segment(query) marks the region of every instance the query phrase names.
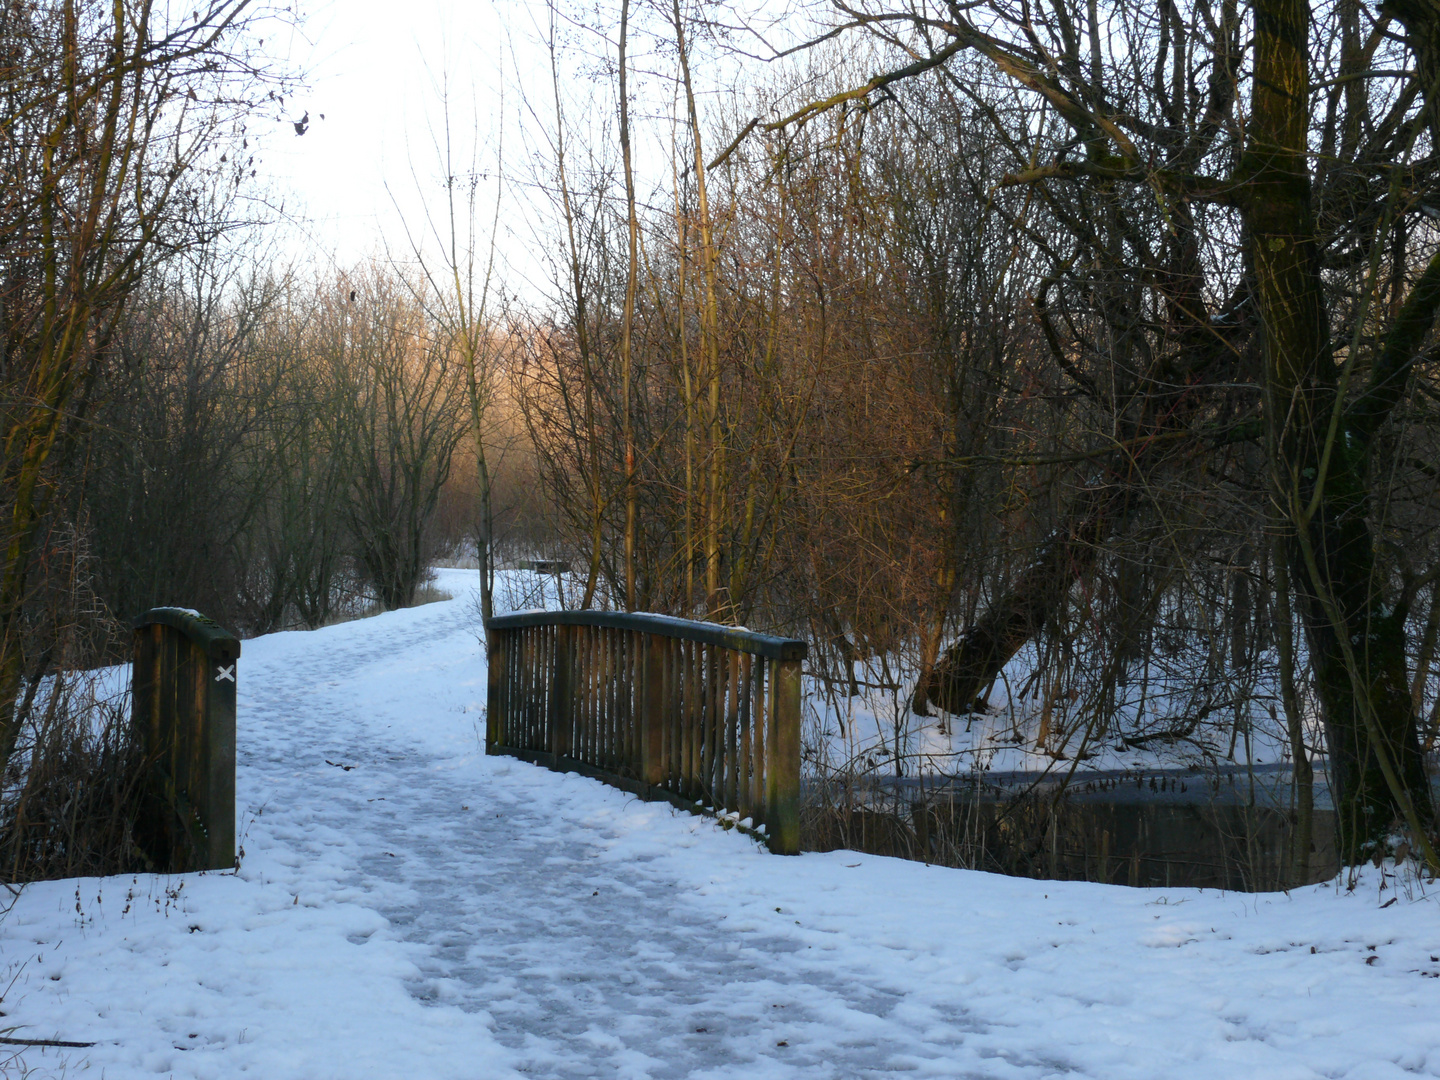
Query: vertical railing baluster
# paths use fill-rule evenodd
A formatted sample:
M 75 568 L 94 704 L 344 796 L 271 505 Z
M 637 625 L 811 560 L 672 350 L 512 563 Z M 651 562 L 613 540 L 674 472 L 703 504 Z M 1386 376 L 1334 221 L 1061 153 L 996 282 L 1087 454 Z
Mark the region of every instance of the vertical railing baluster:
M 505 745 L 503 738 L 502 705 L 504 693 L 505 657 L 504 641 L 511 631 L 491 627 L 486 631 L 487 653 L 487 682 L 486 735 L 487 753 L 492 752 L 492 748 Z
M 726 809 L 738 811 L 738 773 L 737 754 L 739 715 L 739 654 L 733 650 L 725 650 L 727 672 L 726 699 L 725 788 Z
M 519 670 L 518 658 L 520 630 L 507 631 L 505 639 L 502 713 L 502 729 L 505 735 L 504 745 L 517 748 L 521 745 L 519 741 L 515 715 L 515 703 L 518 697 L 517 676 Z
M 560 704 L 558 692 L 559 654 L 559 626 L 548 627 L 547 640 L 549 651 L 546 674 L 548 703 L 547 716 L 547 749 L 553 754 L 556 746 L 560 721 Z
M 538 699 L 538 663 L 540 628 L 534 626 L 529 632 L 526 653 L 527 687 L 526 701 L 528 734 L 527 747 L 533 750 L 545 748 L 538 738 L 540 703 Z
M 631 633 L 624 629 L 616 631 L 620 653 L 619 677 L 617 686 L 618 704 L 617 712 L 620 755 L 623 767 L 622 775 L 639 778 L 640 772 L 634 751 L 635 747 L 634 735 L 631 722 L 631 695 L 633 684 L 632 669 L 634 652 L 631 646 Z
M 625 701 L 626 728 L 628 735 L 628 757 L 635 776 L 643 780 L 646 774 L 645 763 L 648 754 L 642 744 L 642 732 L 640 728 L 640 719 L 642 712 L 640 697 L 643 687 L 643 674 L 645 643 L 637 631 L 626 630 L 625 634 L 627 645 L 627 668 Z
M 606 641 L 606 633 L 604 628 L 598 627 L 593 630 L 592 680 L 593 741 L 593 765 L 603 768 L 605 764 L 604 699 L 604 653 Z
M 643 781 L 646 773 L 637 721 L 641 712 L 636 705 L 637 688 L 641 685 L 641 673 L 639 669 L 643 655 L 643 649 L 637 647 L 637 633 L 626 629 L 623 633 L 626 644 L 626 662 L 623 695 L 623 712 L 626 736 L 626 754 L 629 768 L 637 779 Z
M 510 669 L 510 655 L 514 650 L 510 643 L 516 634 L 511 628 L 504 631 L 492 631 L 498 650 L 495 660 L 500 667 L 500 700 L 494 705 L 501 711 L 495 718 L 495 745 L 500 746 L 514 746 L 510 739 Z
M 615 632 L 618 656 L 616 686 L 617 751 L 620 765 L 618 771 L 622 776 L 636 777 L 640 774 L 633 753 L 633 740 L 630 725 L 629 692 L 633 682 L 630 672 L 632 657 L 629 632 L 620 628 Z
M 602 702 L 603 723 L 602 728 L 604 742 L 602 762 L 605 768 L 610 771 L 616 771 L 617 763 L 615 751 L 615 706 L 614 708 L 616 634 L 608 628 L 602 630 L 603 649 Z
M 609 767 L 611 771 L 623 774 L 624 762 L 620 742 L 619 694 L 623 659 L 622 652 L 623 645 L 621 632 L 615 630 L 607 629 L 610 647 L 609 651 L 607 694 L 609 717 L 610 747 Z
M 576 627 L 575 655 L 576 700 L 575 705 L 576 727 L 576 759 L 586 763 L 590 761 L 589 685 L 591 674 L 588 652 L 593 628 L 588 626 Z
M 710 728 L 713 715 L 713 691 L 714 687 L 711 669 L 711 658 L 712 646 L 703 643 L 699 648 L 699 668 L 701 709 L 699 727 L 698 784 L 700 791 L 699 797 L 708 806 L 713 805 L 714 799 L 711 771 L 712 742 Z
M 715 701 L 715 771 L 716 807 L 726 806 L 727 788 L 727 763 L 726 758 L 727 740 L 726 731 L 729 708 L 728 696 L 729 688 L 729 673 L 728 650 L 718 646 L 715 651 L 713 670 L 716 678 Z
M 702 671 L 704 702 L 704 711 L 702 731 L 701 783 L 704 790 L 704 798 L 707 806 L 714 806 L 720 801 L 715 788 L 714 775 L 716 763 L 716 748 L 714 736 L 716 725 L 716 698 L 717 684 L 715 666 L 715 649 L 713 645 L 703 645 Z
M 586 627 L 580 626 L 566 626 L 566 648 L 564 673 L 566 686 L 565 721 L 566 756 L 574 760 L 583 760 L 583 705 L 584 667 L 580 652 Z
M 510 721 L 512 733 L 512 745 L 518 748 L 524 748 L 525 742 L 522 718 L 524 693 L 523 679 L 524 675 L 524 630 L 519 630 L 515 636 L 513 654 L 510 659 L 511 675 L 509 680 L 511 688 L 510 705 Z
M 521 712 L 523 704 L 523 687 L 521 681 L 523 674 L 523 630 L 518 630 L 514 636 L 509 656 L 510 671 L 507 677 L 507 684 L 509 688 L 507 703 L 508 708 L 507 723 L 510 733 L 510 745 L 523 749 L 524 739 L 521 724 Z
M 527 749 L 535 749 L 534 732 L 534 666 L 533 659 L 535 628 L 531 627 L 527 629 L 524 635 L 521 657 L 523 688 L 521 697 L 523 736 L 523 746 Z
M 691 798 L 690 778 L 691 770 L 690 762 L 693 731 L 690 716 L 692 705 L 690 693 L 691 676 L 690 672 L 692 643 L 684 640 L 676 642 L 676 666 L 678 681 L 677 729 L 679 758 L 678 765 L 679 790 L 687 798 Z
M 555 629 L 552 705 L 551 753 L 557 758 L 568 756 L 570 749 L 569 717 L 571 712 L 570 703 L 571 692 L 569 647 L 572 627 L 565 625 L 555 625 Z
M 667 735 L 667 788 L 678 795 L 680 790 L 681 762 L 681 689 L 680 653 L 683 642 L 667 637 L 665 645 L 667 684 L 665 726 Z
M 663 715 L 666 687 L 664 666 L 664 638 L 655 634 L 642 634 L 636 633 L 637 657 L 643 660 L 637 672 L 635 703 L 639 713 L 638 726 L 640 779 L 648 785 L 657 786 L 663 784 L 665 757 Z
M 692 723 L 691 733 L 692 741 L 691 770 L 692 798 L 704 802 L 709 792 L 705 791 L 704 762 L 704 726 L 706 718 L 705 647 L 702 643 L 695 643 L 692 653 L 691 673 L 693 690 Z
M 724 805 L 724 735 L 728 666 L 723 648 L 714 646 L 711 655 L 710 671 L 714 684 L 712 694 L 713 709 L 712 714 L 712 736 L 713 742 L 711 776 L 711 783 L 714 794 L 714 802 L 717 808 Z
M 557 685 L 557 627 L 547 625 L 544 629 L 545 655 L 541 679 L 545 697 L 545 727 L 542 746 L 546 752 L 554 754 L 559 723 Z
M 529 719 L 530 703 L 530 685 L 531 667 L 529 662 L 530 644 L 534 628 L 526 628 L 521 635 L 519 665 L 518 672 L 521 680 L 519 697 L 520 719 L 520 746 L 525 749 L 532 749 Z
M 601 699 L 601 694 L 603 687 L 601 676 L 604 633 L 603 628 L 592 627 L 589 654 L 590 676 L 590 718 L 591 744 L 590 763 L 597 767 L 603 766 L 603 713 Z
M 684 640 L 677 640 L 673 646 L 675 654 L 673 660 L 676 681 L 675 690 L 674 720 L 676 741 L 675 791 L 685 797 L 689 798 L 688 773 L 689 735 L 688 710 L 688 648 L 690 643 Z
M 737 757 L 738 811 L 741 817 L 753 819 L 754 809 L 752 794 L 751 725 L 753 691 L 753 671 L 754 657 L 748 653 L 739 653 L 740 675 L 738 688 L 739 704 L 738 722 L 739 734 Z
M 548 745 L 540 740 L 539 734 L 542 726 L 543 702 L 541 691 L 541 668 L 543 664 L 543 627 L 534 627 L 531 631 L 528 668 L 529 676 L 529 686 L 530 750 L 548 750 Z
M 658 658 L 660 681 L 657 720 L 660 736 L 659 748 L 661 765 L 659 778 L 656 782 L 669 790 L 674 773 L 672 759 L 673 739 L 671 725 L 672 714 L 671 705 L 673 690 L 673 675 L 671 667 L 672 639 L 655 633 L 652 638 L 658 651 Z
M 754 661 L 755 673 L 752 697 L 752 754 L 751 758 L 752 798 L 757 823 L 767 823 L 767 835 L 769 815 L 768 810 L 765 765 L 766 761 L 767 695 L 767 684 L 773 670 L 773 661 L 765 658 L 758 658 Z
M 534 749 L 533 726 L 533 664 L 532 659 L 534 632 L 534 627 L 527 629 L 523 637 L 520 659 L 521 664 L 522 689 L 520 698 L 521 708 L 521 720 L 523 736 L 521 745 L 527 749 Z
M 595 663 L 594 652 L 598 628 L 586 626 L 585 631 L 583 653 L 584 683 L 585 689 L 583 707 L 585 718 L 585 748 L 584 761 L 588 764 L 595 764 L 595 718 L 594 714 L 595 696 Z
M 534 704 L 534 749 L 549 752 L 550 742 L 546 728 L 546 718 L 548 698 L 548 672 L 546 666 L 546 645 L 547 635 L 544 627 L 535 627 L 533 684 Z
M 534 628 L 527 628 L 523 636 L 520 654 L 520 667 L 521 683 L 520 704 L 522 739 L 521 746 L 527 749 L 534 749 L 533 718 L 533 650 Z
M 619 710 L 621 757 L 624 764 L 624 775 L 639 779 L 643 774 L 636 750 L 637 745 L 634 731 L 632 702 L 633 698 L 635 651 L 633 647 L 631 631 L 623 629 L 617 631 L 621 645 L 621 658 L 619 694 Z
M 605 660 L 608 632 L 602 627 L 597 627 L 594 632 L 593 691 L 594 722 L 593 729 L 595 738 L 594 763 L 597 767 L 604 768 L 607 764 L 606 757 Z

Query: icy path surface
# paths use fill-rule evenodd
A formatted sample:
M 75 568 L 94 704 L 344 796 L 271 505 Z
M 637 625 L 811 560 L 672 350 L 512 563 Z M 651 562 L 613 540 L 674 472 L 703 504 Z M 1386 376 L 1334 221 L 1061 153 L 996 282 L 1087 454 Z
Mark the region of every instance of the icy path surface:
M 27 888 L 0 925 L 0 1034 L 94 1042 L 88 1050 L 27 1049 L 21 1063 L 35 1075 L 320 1078 L 406 1077 L 938 1077 L 1275 1078 L 1440 1076 L 1440 912 L 1414 888 L 1379 892 L 1376 877 L 1348 896 L 1332 888 L 1265 897 L 1011 880 L 841 852 L 781 860 L 713 824 L 584 780 L 481 754 L 484 671 L 469 603 L 462 599 L 306 634 L 281 634 L 245 643 L 241 666 L 240 807 L 245 857 L 239 873 L 52 883 Z M 447 587 L 465 596 L 465 577 L 451 574 Z

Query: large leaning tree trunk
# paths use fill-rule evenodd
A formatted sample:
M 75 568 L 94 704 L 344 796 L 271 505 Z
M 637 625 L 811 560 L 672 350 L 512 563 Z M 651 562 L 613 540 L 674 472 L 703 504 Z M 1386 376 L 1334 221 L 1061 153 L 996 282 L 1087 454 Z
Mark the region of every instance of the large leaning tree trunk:
M 1153 502 L 1153 494 L 1182 478 L 1190 484 L 1216 448 L 1241 440 L 1256 429 L 1227 389 L 1239 382 L 1247 338 L 1255 332 L 1254 310 L 1246 291 L 1207 280 L 1203 229 L 1191 200 L 1201 185 L 1188 173 L 1213 152 L 1224 131 L 1213 118 L 1225 115 L 1235 100 L 1238 18 L 1228 6 L 1213 33 L 1218 41 L 1205 94 L 1202 121 L 1164 103 L 1155 107 L 1166 122 L 1144 128 L 1154 146 L 1139 148 L 1094 104 L 1107 98 L 1096 7 L 1091 5 L 1088 43 L 1085 28 L 1060 19 L 1064 55 L 1058 69 L 1029 41 L 1010 46 L 961 22 L 947 29 L 1054 110 L 1068 138 L 1053 163 L 1038 163 L 1035 154 L 999 182 L 1033 192 L 1046 230 L 1063 237 L 1067 254 L 1039 284 L 1030 301 L 1054 365 L 1102 433 L 1067 505 L 1019 571 L 943 652 L 925 689 L 928 700 L 947 711 L 964 713 L 983 706 L 980 696 L 1012 658 L 1063 611 L 1077 582 L 1090 575 L 1105 544 L 1128 531 Z M 1161 178 L 1140 164 L 1143 156 L 1172 160 L 1179 175 Z M 1032 220 L 1015 220 L 1011 226 L 1020 235 L 1037 228 Z
M 1067 522 L 1044 540 L 1033 558 L 1004 592 L 994 598 L 940 658 L 925 689 L 931 703 L 955 714 L 984 709 L 981 696 L 1009 661 L 1044 628 L 1061 607 L 1075 582 L 1094 567 L 1100 539 L 1125 516 L 1128 493 L 1123 485 L 1095 483 L 1076 497 Z

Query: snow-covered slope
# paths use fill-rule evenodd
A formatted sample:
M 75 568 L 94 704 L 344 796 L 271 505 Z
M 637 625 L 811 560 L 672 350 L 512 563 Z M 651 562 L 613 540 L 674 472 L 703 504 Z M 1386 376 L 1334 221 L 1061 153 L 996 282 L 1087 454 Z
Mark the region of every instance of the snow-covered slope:
M 245 857 L 238 873 L 29 885 L 0 922 L 0 1027 L 16 1038 L 94 1042 L 89 1049 L 28 1048 L 0 1074 L 283 1078 L 456 1077 L 859 1077 L 898 1073 L 942 1077 L 1275 1078 L 1440 1076 L 1440 911 L 1415 882 L 1397 889 L 1373 872 L 1354 893 L 1328 886 L 1286 895 L 1221 894 L 1009 879 L 841 852 L 782 859 L 711 823 L 594 783 L 482 754 L 484 669 L 465 572 L 446 572 L 439 583 L 460 598 L 315 632 L 246 641 L 240 669 L 240 807 Z

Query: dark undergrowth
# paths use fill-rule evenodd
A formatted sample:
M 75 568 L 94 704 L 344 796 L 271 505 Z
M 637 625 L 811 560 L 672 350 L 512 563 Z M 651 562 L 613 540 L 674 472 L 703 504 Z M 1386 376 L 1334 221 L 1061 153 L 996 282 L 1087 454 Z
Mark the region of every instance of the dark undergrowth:
M 1297 841 L 1293 816 L 1283 810 L 1221 802 L 1171 803 L 1075 800 L 1054 786 L 1005 799 L 981 793 L 933 793 L 914 799 L 855 781 L 809 786 L 801 810 L 801 847 L 809 851 L 847 849 L 947 866 L 1039 879 L 1090 881 L 1142 887 L 1206 887 L 1245 891 L 1270 891 L 1326 880 L 1338 872 L 1331 814 L 1318 812 L 1309 857 L 1297 868 L 1293 846 Z
M 22 742 L 8 765 L 0 793 L 0 879 L 12 883 L 81 876 L 99 876 L 152 869 L 147 858 L 135 843 L 134 829 L 141 803 L 142 761 L 129 724 L 129 692 L 107 698 L 97 691 L 98 678 L 83 672 L 48 677 L 45 706 L 23 729 Z

